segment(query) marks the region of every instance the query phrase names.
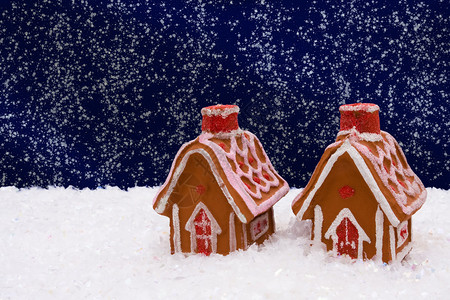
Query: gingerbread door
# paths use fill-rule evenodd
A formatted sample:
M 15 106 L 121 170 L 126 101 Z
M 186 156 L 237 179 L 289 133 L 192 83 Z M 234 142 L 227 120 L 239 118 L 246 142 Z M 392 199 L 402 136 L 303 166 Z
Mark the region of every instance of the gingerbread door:
M 193 211 L 189 219 L 186 223 L 185 228 L 190 234 L 190 248 L 192 253 L 202 253 L 206 255 L 217 252 L 217 236 L 221 234 L 222 230 L 211 212 L 203 202 L 199 202 Z
M 195 233 L 196 237 L 197 253 L 202 253 L 206 255 L 210 255 L 212 251 L 212 238 L 211 221 L 208 217 L 204 209 L 200 209 L 194 219 Z
M 337 240 L 337 250 L 338 254 L 342 255 L 346 254 L 355 259 L 358 257 L 358 244 L 359 234 L 357 229 L 355 225 L 351 222 L 349 218 L 345 217 L 336 228 Z
M 346 254 L 353 258 L 363 258 L 363 242 L 370 243 L 370 239 L 362 228 L 358 223 L 352 212 L 348 208 L 344 208 L 339 213 L 329 227 L 324 236 L 325 240 L 331 238 L 333 242 L 333 249 L 337 254 L 342 255 Z

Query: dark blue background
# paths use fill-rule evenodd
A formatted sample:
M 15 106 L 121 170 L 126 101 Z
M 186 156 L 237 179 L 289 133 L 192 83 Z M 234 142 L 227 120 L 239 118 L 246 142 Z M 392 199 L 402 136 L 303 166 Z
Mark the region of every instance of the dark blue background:
M 449 19 L 447 2 L 377 1 L 283 1 L 277 4 L 270 1 L 154 1 L 73 1 L 3 1 L 0 23 L 0 185 L 97 187 L 111 185 L 123 188 L 139 185 L 158 185 L 164 181 L 175 153 L 183 143 L 195 138 L 200 132 L 200 108 L 216 103 L 237 104 L 241 107 L 240 126 L 253 132 L 259 137 L 276 168 L 292 186 L 302 187 L 306 184 L 325 147 L 334 140 L 338 131 L 339 104 L 372 101 L 380 106 L 381 126 L 400 142 L 411 166 L 427 186 L 449 188 L 449 112 L 448 79 Z

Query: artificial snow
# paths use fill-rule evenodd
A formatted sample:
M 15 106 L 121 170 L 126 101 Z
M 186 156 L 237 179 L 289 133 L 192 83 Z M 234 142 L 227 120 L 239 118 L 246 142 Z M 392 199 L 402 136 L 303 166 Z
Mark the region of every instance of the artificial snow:
M 310 249 L 306 224 L 296 220 L 290 206 L 299 189 L 293 189 L 274 206 L 277 233 L 261 246 L 252 245 L 247 251 L 237 251 L 227 256 L 215 255 L 171 255 L 169 243 L 169 219 L 154 213 L 151 201 L 158 189 L 138 187 L 125 191 L 115 188 L 83 190 L 58 188 L 40 189 L 36 188 L 19 190 L 11 187 L 0 188 L 0 299 L 231 299 L 370 298 L 395 299 L 421 298 L 442 299 L 450 296 L 450 218 L 450 191 L 429 188 L 427 202 L 413 217 L 413 249 L 403 262 L 387 265 L 371 261 L 353 261 L 345 257 L 335 258 L 320 249 Z

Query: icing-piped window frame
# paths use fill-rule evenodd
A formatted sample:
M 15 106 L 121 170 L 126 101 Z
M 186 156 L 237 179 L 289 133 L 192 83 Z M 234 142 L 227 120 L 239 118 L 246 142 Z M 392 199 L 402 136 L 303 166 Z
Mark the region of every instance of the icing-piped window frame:
M 259 216 L 250 222 L 250 230 L 252 241 L 256 241 L 258 239 L 268 231 L 269 227 L 269 213 L 267 212 Z M 261 229 L 258 230 L 258 224 L 261 224 Z
M 400 248 L 407 240 L 410 234 L 409 229 L 409 220 L 408 220 L 401 222 L 396 229 L 397 233 L 397 248 Z M 407 230 L 406 231 L 406 235 L 403 237 L 401 234 L 403 229 Z

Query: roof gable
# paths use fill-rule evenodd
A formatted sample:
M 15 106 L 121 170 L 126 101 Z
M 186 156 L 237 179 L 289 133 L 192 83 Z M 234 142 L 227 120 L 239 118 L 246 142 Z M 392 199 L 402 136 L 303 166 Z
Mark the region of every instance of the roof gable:
M 295 213 L 301 219 L 308 209 L 315 194 L 322 185 L 339 157 L 345 153 L 349 154 L 380 206 L 392 225 L 396 226 L 404 219 L 419 209 L 425 200 L 426 196 L 426 191 L 422 183 L 409 167 L 403 153 L 393 137 L 384 131 L 381 135 L 366 135 L 364 136 L 351 134 L 341 139 L 327 148 L 326 152 L 336 151 L 328 157 L 324 155 L 321 159 L 321 162 L 329 158 L 324 166 L 315 169 L 313 176 L 317 180 L 311 180 L 303 191 L 294 200 L 292 205 Z M 402 187 L 397 190 L 389 184 L 393 180 L 393 176 L 403 176 L 409 180 L 407 184 L 398 182 Z M 384 168 L 384 163 L 386 163 L 386 159 L 390 161 L 397 161 L 402 163 L 400 168 L 397 163 L 390 165 L 390 168 Z M 375 146 L 378 152 L 375 156 L 372 151 L 368 146 L 376 141 Z M 405 202 L 406 194 L 414 200 L 409 203 Z M 314 174 L 320 174 L 318 177 Z
M 257 138 L 248 131 L 237 130 L 230 133 L 220 135 L 203 132 L 198 139 L 183 146 L 179 151 L 173 163 L 167 179 L 155 198 L 154 203 L 155 210 L 159 213 L 163 213 L 166 208 L 170 196 L 189 158 L 192 153 L 199 153 L 206 159 L 216 180 L 228 201 L 241 221 L 245 223 L 269 209 L 288 192 L 289 188 L 287 183 L 278 175 Z M 233 197 L 231 191 L 237 193 L 238 197 Z M 196 149 L 188 149 L 196 144 Z M 251 213 L 251 215 L 245 214 L 244 210 Z
M 399 224 L 400 222 L 393 212 L 382 192 L 380 190 L 375 180 L 370 171 L 367 167 L 363 159 L 356 149 L 352 146 L 348 140 L 347 141 L 342 142 L 338 149 L 330 157 L 322 170 L 315 170 L 320 172 L 320 175 L 312 190 L 307 196 L 296 215 L 297 215 L 300 219 L 309 207 L 311 202 L 319 188 L 321 187 L 336 162 L 344 153 L 348 153 L 352 159 L 367 185 L 368 185 L 377 201 L 380 205 L 392 224 Z M 303 192 L 295 198 L 293 204 L 301 200 Z M 328 147 L 336 146 L 333 144 Z
M 255 216 L 264 212 L 271 207 L 283 196 L 288 192 L 288 185 L 275 170 L 263 148 L 256 136 L 246 130 L 240 133 L 230 135 L 229 139 L 223 140 L 215 138 L 210 134 L 202 134 L 199 139 L 200 143 L 204 144 L 214 151 L 219 163 L 231 185 L 240 195 Z M 271 194 L 275 191 L 275 194 Z
M 425 201 L 426 197 L 426 190 L 421 181 L 408 165 L 405 155 L 396 141 L 389 133 L 381 131 L 381 135 L 382 139 L 378 141 L 368 144 L 363 140 L 354 139 L 352 144 L 365 159 L 372 170 L 373 175 L 381 182 L 385 193 L 394 198 L 395 204 L 400 208 L 402 213 L 406 215 L 411 215 L 421 207 Z
M 189 150 L 183 157 L 178 157 L 183 148 L 189 145 L 190 143 L 185 145 L 181 148 L 174 161 L 172 167 L 170 171 L 167 179 L 153 200 L 155 211 L 161 214 L 165 211 L 168 204 L 171 196 L 185 167 L 188 160 L 193 154 L 198 154 L 202 155 L 207 162 L 215 179 L 223 193 L 226 198 L 232 207 L 238 217 L 245 220 L 245 216 L 244 216 L 239 208 L 236 204 L 227 187 L 219 173 L 215 165 L 211 156 L 206 150 L 202 149 L 197 149 Z M 182 160 L 175 169 L 177 158 Z M 164 191 L 167 186 L 167 189 L 164 193 Z

